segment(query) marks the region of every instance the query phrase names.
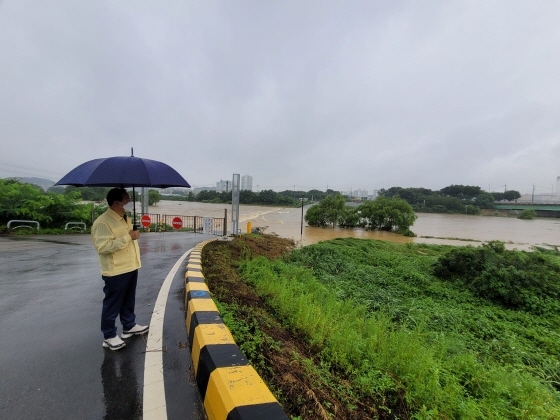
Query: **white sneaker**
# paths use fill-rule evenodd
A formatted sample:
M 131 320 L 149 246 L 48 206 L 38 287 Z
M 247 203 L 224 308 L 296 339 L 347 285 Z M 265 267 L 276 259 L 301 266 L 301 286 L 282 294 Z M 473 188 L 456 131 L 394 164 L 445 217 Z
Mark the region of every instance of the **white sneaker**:
M 118 350 L 124 347 L 126 344 L 117 334 L 115 337 L 108 339 L 104 340 L 103 345 L 103 347 L 108 348 L 112 350 Z
M 129 338 L 133 335 L 138 335 L 143 334 L 147 332 L 149 328 L 149 326 L 144 326 L 137 324 L 129 330 L 127 331 L 123 331 L 122 335 L 121 335 L 123 339 Z

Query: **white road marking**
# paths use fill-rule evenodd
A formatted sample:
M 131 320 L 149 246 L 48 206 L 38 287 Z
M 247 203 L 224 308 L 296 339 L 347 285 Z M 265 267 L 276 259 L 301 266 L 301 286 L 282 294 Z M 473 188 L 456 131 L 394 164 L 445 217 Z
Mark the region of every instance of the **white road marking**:
M 143 420 L 167 420 L 165 392 L 163 373 L 163 362 L 162 357 L 163 347 L 163 323 L 167 301 L 172 280 L 186 258 L 191 253 L 192 247 L 177 261 L 165 279 L 159 292 L 153 311 L 147 336 L 147 340 L 145 358 L 144 383 L 143 390 Z

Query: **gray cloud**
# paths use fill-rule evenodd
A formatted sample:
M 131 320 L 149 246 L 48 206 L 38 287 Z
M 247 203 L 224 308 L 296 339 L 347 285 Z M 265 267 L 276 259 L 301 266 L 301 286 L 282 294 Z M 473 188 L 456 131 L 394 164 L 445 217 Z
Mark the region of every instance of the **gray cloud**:
M 396 186 L 438 189 L 454 183 L 529 191 L 533 185 L 551 186 L 558 175 L 560 86 L 556 82 L 560 61 L 555 51 L 560 40 L 558 21 L 560 6 L 557 2 L 463 1 L 320 2 L 310 1 L 115 2 L 111 1 L 0 1 L 0 116 L 0 176 L 46 176 L 56 180 L 82 161 L 112 155 L 127 155 L 134 145 L 135 155 L 168 162 L 194 185 L 209 185 L 234 173 L 251 174 L 260 188 L 359 188 L 371 190 Z

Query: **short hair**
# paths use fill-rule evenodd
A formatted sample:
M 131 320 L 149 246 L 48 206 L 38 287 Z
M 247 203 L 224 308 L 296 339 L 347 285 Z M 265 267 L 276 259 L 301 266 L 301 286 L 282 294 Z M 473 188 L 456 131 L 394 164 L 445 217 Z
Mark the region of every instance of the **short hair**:
M 126 194 L 126 190 L 123 188 L 113 188 L 108 192 L 107 197 L 107 202 L 109 206 L 112 206 L 115 201 L 122 201 L 124 194 Z

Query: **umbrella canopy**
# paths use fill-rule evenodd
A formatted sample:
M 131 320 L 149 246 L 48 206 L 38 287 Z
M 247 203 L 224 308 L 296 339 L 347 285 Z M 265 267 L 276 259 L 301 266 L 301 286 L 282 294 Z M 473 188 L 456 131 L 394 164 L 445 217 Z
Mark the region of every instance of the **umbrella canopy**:
M 79 187 L 92 186 L 122 187 L 133 187 L 133 211 L 134 229 L 136 229 L 136 210 L 134 194 L 135 187 L 153 187 L 157 188 L 178 187 L 185 187 L 190 188 L 190 184 L 175 170 L 165 163 L 157 161 L 132 156 L 128 157 L 121 156 L 97 159 L 86 162 L 76 167 L 54 185 L 71 185 Z
M 178 187 L 190 187 L 189 183 L 174 169 L 162 162 L 130 156 L 130 157 L 117 156 L 115 157 L 96 159 L 83 163 L 72 170 L 54 185 L 93 186 L 122 187 L 153 187 L 157 188 Z

